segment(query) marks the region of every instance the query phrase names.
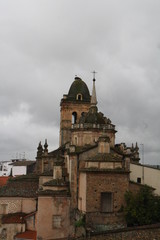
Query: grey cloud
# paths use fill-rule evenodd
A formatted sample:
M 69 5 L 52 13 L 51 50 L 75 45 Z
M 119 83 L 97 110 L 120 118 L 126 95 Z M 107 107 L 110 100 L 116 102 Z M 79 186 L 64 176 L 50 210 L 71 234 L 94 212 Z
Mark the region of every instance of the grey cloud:
M 59 104 L 63 94 L 67 93 L 75 75 L 82 77 L 89 87 L 91 93 L 92 83 L 92 73 L 94 69 L 98 72 L 96 85 L 99 110 L 105 113 L 118 127 L 117 142 L 121 141 L 130 144 L 137 141 L 145 145 L 145 161 L 160 163 L 158 155 L 160 142 L 159 138 L 160 132 L 158 122 L 160 115 L 159 107 L 160 73 L 159 67 L 160 61 L 159 49 L 160 39 L 160 28 L 158 24 L 160 20 L 159 12 L 160 4 L 159 0 L 130 0 L 115 1 L 117 0 L 87 1 L 63 0 L 59 1 L 47 0 L 24 1 L 18 0 L 12 1 L 6 0 L 0 2 L 0 80 L 0 119 L 1 125 L 0 129 L 1 139 L 0 149 L 1 155 L 0 160 L 9 159 L 12 152 L 26 152 L 31 159 L 35 158 L 36 148 L 39 141 L 48 137 L 51 149 L 58 146 L 59 122 Z

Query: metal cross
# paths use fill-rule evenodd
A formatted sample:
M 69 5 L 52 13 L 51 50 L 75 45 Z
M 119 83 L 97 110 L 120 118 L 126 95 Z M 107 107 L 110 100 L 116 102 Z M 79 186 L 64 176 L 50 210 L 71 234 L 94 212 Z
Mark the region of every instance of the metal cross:
M 95 79 L 95 74 L 98 73 L 94 71 L 92 72 L 93 74 L 93 79 Z

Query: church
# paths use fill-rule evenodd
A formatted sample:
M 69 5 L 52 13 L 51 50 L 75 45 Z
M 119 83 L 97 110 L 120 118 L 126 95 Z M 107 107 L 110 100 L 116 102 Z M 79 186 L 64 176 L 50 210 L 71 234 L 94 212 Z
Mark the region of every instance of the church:
M 40 142 L 37 149 L 35 175 L 12 179 L 7 186 L 0 190 L 0 209 L 1 221 L 0 234 L 6 234 L 12 226 L 12 231 L 10 230 L 14 235 L 15 239 L 28 239 L 22 237 L 23 233 L 29 232 L 35 234 L 32 239 L 44 240 L 51 239 L 68 239 L 69 237 L 84 236 L 90 231 L 95 232 L 122 228 L 126 227 L 123 210 L 125 204 L 124 195 L 127 190 L 134 190 L 135 186 L 130 180 L 130 163 L 139 163 L 139 149 L 137 143 L 128 148 L 124 143 L 115 144 L 116 128 L 112 121 L 101 112 L 98 111 L 95 81 L 95 75 L 93 79 L 92 95 L 85 82 L 80 78 L 76 76 L 69 89 L 68 94 L 63 95 L 60 104 L 60 127 L 59 148 L 49 153 L 47 139 L 43 144 Z M 13 219 L 15 217 L 20 220 L 15 223 Z M 4 238 L 5 239 L 12 239 L 13 236 Z M 13 192 L 13 187 L 18 190 Z
M 118 228 L 122 228 L 126 226 L 122 210 L 124 205 L 124 195 L 126 191 L 130 189 L 129 175 L 130 171 L 130 162 L 139 162 L 139 150 L 137 144 L 129 148 L 124 144 L 115 144 L 115 139 L 116 131 L 115 126 L 108 117 L 105 117 L 104 114 L 98 111 L 95 82 L 95 77 L 93 83 L 92 95 L 90 95 L 89 89 L 84 81 L 76 76 L 67 94 L 62 97 L 60 105 L 60 144 L 59 148 L 52 152 L 48 152 L 48 145 L 46 140 L 44 146 L 39 142 L 36 161 L 36 172 L 40 175 L 39 182 L 39 186 L 37 224 L 37 234 L 44 239 L 55 236 L 56 239 L 74 235 L 76 223 L 83 222 L 85 229 L 96 231 Z

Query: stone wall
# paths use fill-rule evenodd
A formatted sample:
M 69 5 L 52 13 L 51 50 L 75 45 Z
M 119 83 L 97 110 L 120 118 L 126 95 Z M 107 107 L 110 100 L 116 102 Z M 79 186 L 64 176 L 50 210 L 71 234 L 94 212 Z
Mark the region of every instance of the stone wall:
M 153 225 L 138 227 L 128 228 L 115 231 L 111 231 L 107 233 L 101 234 L 97 234 L 93 236 L 93 233 L 90 234 L 90 238 L 89 236 L 86 238 L 84 239 L 91 240 L 127 240 L 159 240 L 160 238 L 160 224 L 155 224 L 157 225 Z
M 32 198 L 24 198 L 20 197 L 14 198 L 6 197 L 2 198 L 1 196 L 0 201 L 0 215 L 2 214 L 6 214 L 18 212 L 30 213 L 36 211 L 36 200 Z M 5 207 L 5 213 L 4 210 L 4 205 Z
M 125 203 L 124 199 L 124 195 L 126 191 L 129 187 L 128 180 L 128 174 L 126 173 L 119 173 L 99 172 L 87 172 L 87 185 L 86 208 L 86 222 L 87 226 L 91 224 L 93 228 L 93 225 L 96 229 L 103 226 L 106 230 L 111 229 L 110 227 L 106 229 L 106 226 L 112 225 L 112 227 L 115 228 L 117 227 L 113 225 L 118 225 L 119 228 L 120 227 L 124 227 L 125 225 L 125 221 L 123 215 L 122 217 L 121 209 L 124 205 Z M 112 211 L 110 212 L 103 212 L 101 208 L 101 193 L 104 192 L 110 192 L 113 194 L 112 205 Z
M 113 211 L 119 211 L 122 205 L 124 205 L 124 195 L 126 191 L 129 187 L 128 182 L 128 174 L 126 173 L 111 173 L 107 172 L 103 171 L 105 172 L 87 172 L 87 207 L 87 212 L 90 212 L 101 211 L 101 192 L 113 192 Z

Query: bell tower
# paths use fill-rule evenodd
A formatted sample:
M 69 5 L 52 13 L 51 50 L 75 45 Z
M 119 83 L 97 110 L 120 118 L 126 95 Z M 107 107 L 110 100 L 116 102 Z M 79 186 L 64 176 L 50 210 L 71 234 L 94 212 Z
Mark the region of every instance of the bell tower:
M 89 109 L 91 105 L 91 98 L 88 87 L 87 86 L 85 82 L 80 78 L 79 77 L 75 77 L 74 81 L 71 85 L 71 86 L 67 95 L 63 95 L 63 98 L 61 99 L 60 108 L 60 146 L 61 146 L 66 143 L 71 141 L 71 132 L 72 124 L 80 123 L 79 122 L 79 120 L 83 113 L 88 112 Z

